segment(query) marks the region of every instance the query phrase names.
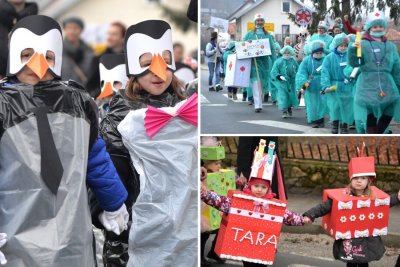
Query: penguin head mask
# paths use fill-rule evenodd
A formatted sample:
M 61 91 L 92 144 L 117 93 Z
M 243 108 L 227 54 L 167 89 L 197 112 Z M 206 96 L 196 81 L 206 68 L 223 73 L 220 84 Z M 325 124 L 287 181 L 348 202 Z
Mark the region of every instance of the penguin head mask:
M 45 76 L 48 70 L 55 78 L 61 79 L 62 52 L 63 46 L 63 40 L 60 26 L 56 21 L 49 17 L 41 15 L 33 15 L 24 18 L 16 23 L 10 34 L 9 49 L 9 55 L 7 73 L 8 77 L 14 76 L 20 72 L 26 65 L 29 68 L 41 79 Z
M 100 73 L 101 94 L 98 96 L 98 100 L 111 95 L 116 92 L 120 89 L 125 89 L 128 79 L 126 72 L 125 59 L 125 54 L 105 54 L 100 57 L 99 69 Z M 116 88 L 117 84 L 121 84 L 120 88 Z
M 131 26 L 127 30 L 125 38 L 125 47 L 126 57 L 127 75 L 130 77 L 136 77 L 144 75 L 151 72 L 164 81 L 167 79 L 167 69 L 173 71 L 176 69 L 173 51 L 172 34 L 170 25 L 166 22 L 161 20 L 147 20 Z M 141 64 L 141 58 L 147 58 L 147 63 Z

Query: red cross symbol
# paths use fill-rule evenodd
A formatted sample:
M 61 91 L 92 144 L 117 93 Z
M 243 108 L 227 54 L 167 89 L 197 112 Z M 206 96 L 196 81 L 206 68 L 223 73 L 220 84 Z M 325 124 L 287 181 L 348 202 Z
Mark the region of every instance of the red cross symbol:
M 376 14 L 375 12 L 375 16 L 378 17 L 380 16 L 380 13 L 377 12 Z
M 229 65 L 229 69 L 231 72 L 232 64 L 232 60 Z
M 297 11 L 295 15 L 295 19 L 296 23 L 301 24 L 308 24 L 310 21 L 312 17 L 310 12 L 308 10 L 304 9 L 301 9 Z M 319 23 L 322 24 L 322 21 Z
M 243 66 L 241 66 L 240 69 L 243 73 L 244 72 L 246 68 Z

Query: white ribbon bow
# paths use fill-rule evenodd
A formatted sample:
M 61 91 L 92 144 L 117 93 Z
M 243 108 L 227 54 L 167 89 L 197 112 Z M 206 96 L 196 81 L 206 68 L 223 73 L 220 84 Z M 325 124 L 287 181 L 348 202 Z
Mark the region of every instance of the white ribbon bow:
M 259 213 L 262 208 L 263 212 L 263 213 L 267 212 L 269 208 L 269 205 L 266 203 L 256 200 L 253 202 L 254 206 L 253 211 L 257 213 Z
M 341 210 L 348 209 L 352 209 L 353 206 L 353 202 L 351 201 L 345 202 L 339 201 L 338 204 L 338 209 Z
M 383 227 L 385 228 L 379 229 L 374 228 L 373 232 L 373 236 L 378 236 L 387 235 L 387 227 Z
M 363 231 L 361 231 L 355 230 L 355 235 L 354 233 L 355 238 L 357 238 L 368 237 L 369 235 L 369 230 L 367 229 Z
M 381 206 L 390 205 L 390 198 L 388 197 L 389 198 L 381 199 L 376 199 L 375 202 L 375 206 Z
M 371 200 L 369 199 L 364 201 L 362 200 L 358 200 L 357 203 L 357 208 L 363 208 L 370 207 L 371 203 Z
M 340 239 L 351 239 L 351 233 L 352 232 L 348 231 L 344 233 L 342 233 L 337 231 L 335 237 L 337 240 Z

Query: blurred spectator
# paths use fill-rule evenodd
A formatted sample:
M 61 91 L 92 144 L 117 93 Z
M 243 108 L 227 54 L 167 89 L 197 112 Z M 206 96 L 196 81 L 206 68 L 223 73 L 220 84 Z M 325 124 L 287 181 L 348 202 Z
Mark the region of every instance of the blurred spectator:
M 107 47 L 105 51 L 97 57 L 95 57 L 94 62 L 93 74 L 89 79 L 87 85 L 87 89 L 93 97 L 97 97 L 100 93 L 100 82 L 99 61 L 100 57 L 105 54 L 117 54 L 124 53 L 124 46 L 126 27 L 122 22 L 116 21 L 111 23 L 107 32 L 106 43 Z
M 285 37 L 284 41 L 284 45 L 282 46 L 292 46 L 291 38 L 288 36 L 286 37 Z
M 102 54 L 107 54 L 112 53 L 110 54 L 124 53 L 124 41 L 126 30 L 126 26 L 122 23 L 117 21 L 112 23 L 111 24 L 107 32 L 107 48 L 105 52 Z
M 175 62 L 182 62 L 184 57 L 184 48 L 182 43 L 177 42 L 173 44 L 173 50 L 174 54 Z
M 0 78 L 5 77 L 6 73 L 8 58 L 8 34 L 11 30 L 15 23 L 19 20 L 29 15 L 36 15 L 38 12 L 38 5 L 34 2 L 27 2 L 24 0 L 0 0 Z
M 337 36 L 335 35 L 342 33 L 342 30 L 340 26 L 338 25 L 334 25 L 332 29 L 333 35 L 333 36 Z
M 80 83 L 92 94 L 91 89 L 87 87 L 88 81 L 94 73 L 93 69 L 98 69 L 98 64 L 95 65 L 94 54 L 91 48 L 83 42 L 80 37 L 84 27 L 84 23 L 79 17 L 71 17 L 63 20 L 64 40 L 63 44 L 64 46 L 63 52 L 62 73 L 62 79 L 67 80 L 71 79 Z

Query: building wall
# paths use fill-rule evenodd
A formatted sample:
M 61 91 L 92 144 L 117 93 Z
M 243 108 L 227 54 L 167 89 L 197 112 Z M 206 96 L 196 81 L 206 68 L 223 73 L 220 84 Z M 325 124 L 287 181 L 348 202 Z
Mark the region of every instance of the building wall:
M 288 18 L 286 13 L 281 12 L 282 0 L 268 0 L 270 1 L 265 1 L 254 9 L 253 9 L 248 13 L 241 17 L 240 21 L 241 25 L 241 38 L 243 38 L 247 32 L 247 22 L 253 22 L 255 14 L 262 13 L 266 19 L 266 23 L 274 23 L 274 34 L 282 34 L 282 25 L 290 25 L 290 34 L 298 34 L 300 31 L 300 27 L 298 26 Z M 301 7 L 298 4 L 291 0 L 291 13 L 293 13 Z
M 151 4 L 146 0 L 135 0 L 137 1 L 127 0 L 110 1 L 106 0 L 84 0 L 86 1 L 81 1 L 68 10 L 60 17 L 60 21 L 67 17 L 72 15 L 82 17 L 87 25 L 99 25 L 99 31 L 104 31 L 108 24 L 109 23 L 116 20 L 121 21 L 127 25 L 132 25 L 144 20 L 155 19 L 163 19 L 168 21 L 168 18 L 164 18 L 162 10 L 156 4 Z M 179 30 L 174 24 L 170 23 L 173 33 L 173 41 L 178 41 L 184 44 L 186 52 L 186 54 L 198 48 L 198 39 L 197 31 L 191 30 L 185 33 Z M 167 1 L 160 1 L 163 3 L 174 9 L 186 11 L 189 4 L 189 0 L 169 0 Z

